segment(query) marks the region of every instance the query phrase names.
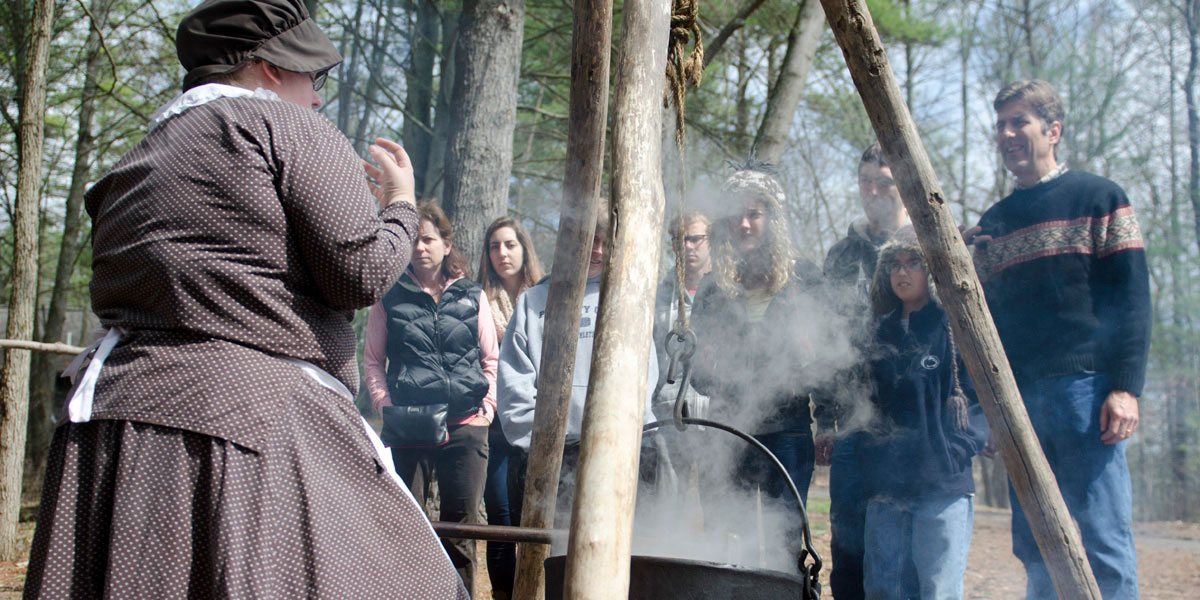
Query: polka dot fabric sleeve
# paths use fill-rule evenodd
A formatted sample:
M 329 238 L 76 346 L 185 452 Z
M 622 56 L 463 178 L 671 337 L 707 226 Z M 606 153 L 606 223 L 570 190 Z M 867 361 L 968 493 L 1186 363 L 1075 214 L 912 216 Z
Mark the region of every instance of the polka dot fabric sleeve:
M 346 310 L 368 306 L 383 296 L 408 265 L 418 221 L 415 209 L 409 204 L 395 203 L 377 212 L 360 164 L 346 140 L 326 118 L 300 108 L 294 119 L 283 119 L 284 130 L 271 138 L 280 197 L 308 271 L 324 299 L 332 308 Z M 301 136 L 306 142 L 296 143 L 291 136 Z M 294 121 L 294 128 L 285 128 Z

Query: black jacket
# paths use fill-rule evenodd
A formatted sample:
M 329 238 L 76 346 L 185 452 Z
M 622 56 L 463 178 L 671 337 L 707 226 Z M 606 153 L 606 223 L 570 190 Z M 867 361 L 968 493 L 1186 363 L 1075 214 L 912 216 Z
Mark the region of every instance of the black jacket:
M 985 445 L 989 430 L 961 358 L 951 348 L 945 312 L 931 301 L 926 307 L 910 315 L 909 332 L 903 331 L 899 309 L 883 318 L 877 330 L 877 343 L 871 365 L 876 391 L 873 400 L 878 412 L 868 439 L 860 448 L 860 459 L 870 495 L 898 498 L 925 498 L 968 494 L 974 491 L 971 460 Z M 960 384 L 967 397 L 969 428 L 960 431 L 955 425 L 947 404 L 952 388 L 952 361 L 957 361 Z
M 437 304 L 406 272 L 382 299 L 387 328 L 387 383 L 392 402 L 396 407 L 447 403 L 449 418 L 462 417 L 478 411 L 489 387 L 482 368 L 478 332 L 478 317 L 481 288 L 478 283 L 462 278 L 445 288 Z
M 797 264 L 796 274 L 771 300 L 761 321 L 750 323 L 743 298 L 731 296 L 718 287 L 712 275 L 706 276 L 699 286 L 693 305 L 691 319 L 697 338 L 697 351 L 693 361 L 691 384 L 698 392 L 712 397 L 711 409 L 713 418 L 757 434 L 793 429 L 808 429 L 811 425 L 809 396 L 823 380 L 815 356 L 823 341 L 814 337 L 815 323 L 828 320 L 821 315 L 831 312 L 824 297 L 820 271 L 810 263 Z
M 857 220 L 850 226 L 845 237 L 834 244 L 827 253 L 824 265 L 824 276 L 832 287 L 852 289 L 853 293 L 865 298 L 873 278 L 880 247 L 888 240 L 871 238 L 866 220 Z

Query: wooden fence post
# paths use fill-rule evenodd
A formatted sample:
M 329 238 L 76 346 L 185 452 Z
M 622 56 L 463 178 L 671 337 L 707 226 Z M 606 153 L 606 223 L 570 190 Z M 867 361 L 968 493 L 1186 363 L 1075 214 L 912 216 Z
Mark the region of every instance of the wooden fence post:
M 821 0 L 826 14 L 907 207 L 967 367 L 1016 492 L 1023 507 L 1060 599 L 1101 599 L 1100 594 L 1083 549 L 1080 533 L 1069 513 L 1031 425 L 988 308 L 969 253 L 962 240 L 889 63 L 864 0 Z
M 581 444 L 567 558 L 564 597 L 571 600 L 628 598 L 631 543 L 643 420 L 651 351 L 652 323 L 665 201 L 661 169 L 662 99 L 670 19 L 670 3 L 659 0 L 626 0 L 623 9 L 623 42 L 615 74 L 612 163 L 613 220 L 611 250 L 602 291 Z
M 588 265 L 596 219 L 603 164 L 607 108 L 612 10 L 611 0 L 575 0 L 566 164 L 559 224 L 544 327 L 544 343 L 537 383 L 537 395 L 521 521 L 523 527 L 550 528 L 553 523 L 573 378 L 574 362 Z M 541 600 L 544 596 L 544 560 L 549 556 L 549 546 L 538 544 L 522 544 L 519 551 L 514 597 L 524 600 Z

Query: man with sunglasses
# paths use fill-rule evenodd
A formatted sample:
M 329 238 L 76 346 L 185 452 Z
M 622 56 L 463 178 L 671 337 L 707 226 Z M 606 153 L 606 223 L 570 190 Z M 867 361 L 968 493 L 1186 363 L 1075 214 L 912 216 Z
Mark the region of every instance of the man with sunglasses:
M 86 207 L 93 220 L 92 307 L 108 331 L 79 361 L 91 358 L 72 392 L 52 443 L 25 588 L 25 598 L 109 597 L 404 598 L 466 599 L 468 595 L 426 517 L 392 470 L 391 460 L 352 404 L 359 380 L 351 315 L 380 299 L 409 264 L 417 225 L 411 164 L 399 145 L 380 139 L 369 153 L 378 165 L 365 168 L 378 185 L 368 186 L 362 162 L 332 123 L 314 111 L 321 103 L 317 90 L 341 57 L 299 0 L 207 0 L 182 19 L 176 38 L 178 58 L 186 70 L 182 94 L 153 115 L 147 135 L 86 193 Z

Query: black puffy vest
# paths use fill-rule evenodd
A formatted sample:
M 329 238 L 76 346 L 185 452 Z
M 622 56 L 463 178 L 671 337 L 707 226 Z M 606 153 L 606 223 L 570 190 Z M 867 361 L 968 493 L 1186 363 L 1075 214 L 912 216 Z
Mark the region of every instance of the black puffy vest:
M 447 403 L 449 419 L 460 418 L 477 412 L 489 388 L 481 366 L 481 351 L 478 339 L 478 317 L 481 286 L 464 278 L 456 281 L 446 288 L 437 303 L 406 272 L 382 299 L 387 325 L 387 380 L 391 402 L 397 406 L 410 406 Z

